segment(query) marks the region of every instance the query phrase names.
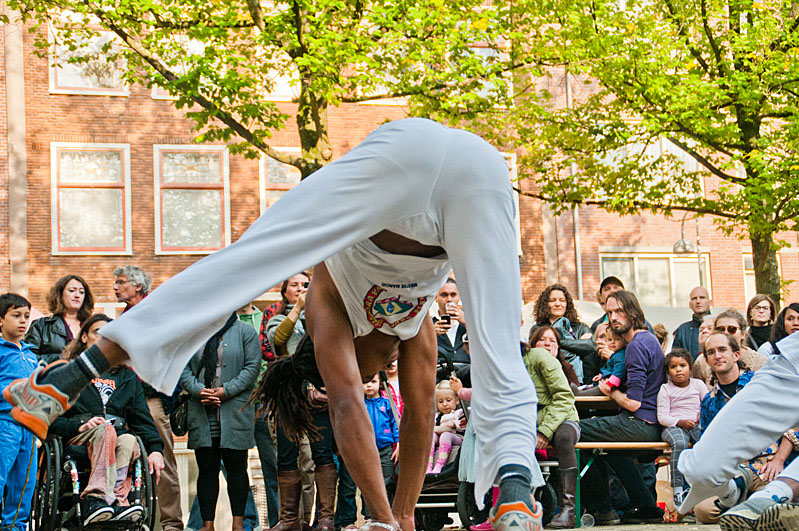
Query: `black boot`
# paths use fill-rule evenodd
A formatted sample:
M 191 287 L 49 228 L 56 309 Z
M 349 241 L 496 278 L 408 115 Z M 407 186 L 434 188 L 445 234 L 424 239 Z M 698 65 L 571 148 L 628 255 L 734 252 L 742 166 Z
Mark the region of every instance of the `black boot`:
M 578 468 L 570 468 L 564 469 L 558 468 L 557 472 L 559 479 L 557 495 L 560 512 L 549 524 L 547 527 L 554 529 L 570 529 L 576 527 L 575 502 Z

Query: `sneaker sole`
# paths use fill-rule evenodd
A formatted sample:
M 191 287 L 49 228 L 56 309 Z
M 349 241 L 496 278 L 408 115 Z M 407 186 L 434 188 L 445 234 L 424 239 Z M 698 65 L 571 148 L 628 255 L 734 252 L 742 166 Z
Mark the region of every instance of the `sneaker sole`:
M 718 523 L 722 531 L 749 531 L 755 529 L 755 524 L 761 516 L 751 511 L 747 511 L 747 513 L 729 514 L 729 512 L 722 515 Z
M 539 531 L 543 530 L 542 516 L 543 512 L 541 505 L 536 502 L 536 512 L 531 512 L 528 506 L 522 502 L 502 504 L 498 509 L 497 513 L 489 519 L 495 531 Z
M 125 521 L 138 522 L 142 518 L 143 514 L 143 510 L 140 506 L 136 507 L 132 506 L 121 512 L 113 517 L 112 520 L 119 521 Z
M 104 511 L 99 514 L 95 515 L 92 517 L 88 517 L 84 520 L 83 525 L 86 526 L 90 524 L 99 522 L 103 522 L 113 519 L 113 510 L 109 511 Z
M 767 509 L 752 528 L 761 531 L 791 531 L 799 529 L 799 504 L 787 503 L 781 503 Z
M 44 394 L 56 401 L 61 408 L 61 413 L 52 418 L 55 418 L 71 407 L 71 405 L 65 395 L 50 384 L 39 384 L 34 381 L 34 377 L 42 370 L 38 369 L 32 375 L 26 378 L 22 378 L 12 381 L 3 391 L 3 397 L 7 402 L 13 406 L 10 414 L 15 420 L 35 434 L 38 437 L 43 440 L 47 437 L 50 422 L 24 410 L 20 403 L 11 391 L 11 388 L 16 385 L 29 386 L 32 391 Z M 45 370 L 56 365 L 61 365 L 68 362 L 60 360 L 48 365 Z

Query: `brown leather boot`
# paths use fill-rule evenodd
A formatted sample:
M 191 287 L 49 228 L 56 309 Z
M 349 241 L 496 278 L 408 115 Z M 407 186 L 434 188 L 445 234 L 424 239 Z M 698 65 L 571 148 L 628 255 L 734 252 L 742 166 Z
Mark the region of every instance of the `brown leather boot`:
M 573 467 L 573 468 L 562 469 L 558 468 L 557 471 L 559 479 L 558 488 L 558 502 L 560 509 L 560 513 L 549 523 L 548 528 L 557 529 L 570 529 L 576 527 L 575 504 L 575 499 L 578 469 Z
M 335 507 L 337 480 L 337 469 L 335 464 L 328 464 L 330 465 L 317 466 L 315 470 L 315 479 L 317 488 L 319 504 L 318 517 L 318 531 L 335 531 L 334 519 L 335 515 Z
M 301 480 L 301 474 L 299 470 L 278 472 L 278 481 L 280 504 L 280 521 L 269 531 L 301 531 L 299 515 L 299 505 L 302 487 Z

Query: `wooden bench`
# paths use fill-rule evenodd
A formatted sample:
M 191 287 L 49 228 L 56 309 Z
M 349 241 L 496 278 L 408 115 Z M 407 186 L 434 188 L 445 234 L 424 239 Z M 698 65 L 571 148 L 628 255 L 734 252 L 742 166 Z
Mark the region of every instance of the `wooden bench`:
M 583 468 L 578 471 L 578 477 L 575 496 L 575 513 L 577 517 L 577 527 L 581 527 L 581 496 L 580 492 L 582 479 L 595 460 L 598 455 L 612 451 L 657 451 L 663 454 L 670 453 L 671 449 L 669 444 L 665 442 L 577 442 L 575 447 L 578 465 L 580 464 L 580 455 L 581 451 L 592 451 L 592 456 Z M 551 461 L 546 463 L 551 466 Z

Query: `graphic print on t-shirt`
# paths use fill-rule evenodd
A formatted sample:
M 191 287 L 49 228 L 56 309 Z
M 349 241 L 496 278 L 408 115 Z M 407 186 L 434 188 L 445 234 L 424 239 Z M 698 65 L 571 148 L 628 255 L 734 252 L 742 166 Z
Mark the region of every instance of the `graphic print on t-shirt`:
M 112 379 L 95 378 L 91 381 L 97 389 L 103 403 L 103 405 L 107 405 L 108 401 L 113 393 L 116 389 L 116 382 Z
M 418 298 L 414 301 L 404 299 L 400 296 L 392 295 L 379 286 L 373 285 L 364 298 L 364 307 L 367 318 L 374 327 L 379 329 L 385 324 L 392 328 L 416 316 L 422 308 L 427 300 L 427 297 Z

